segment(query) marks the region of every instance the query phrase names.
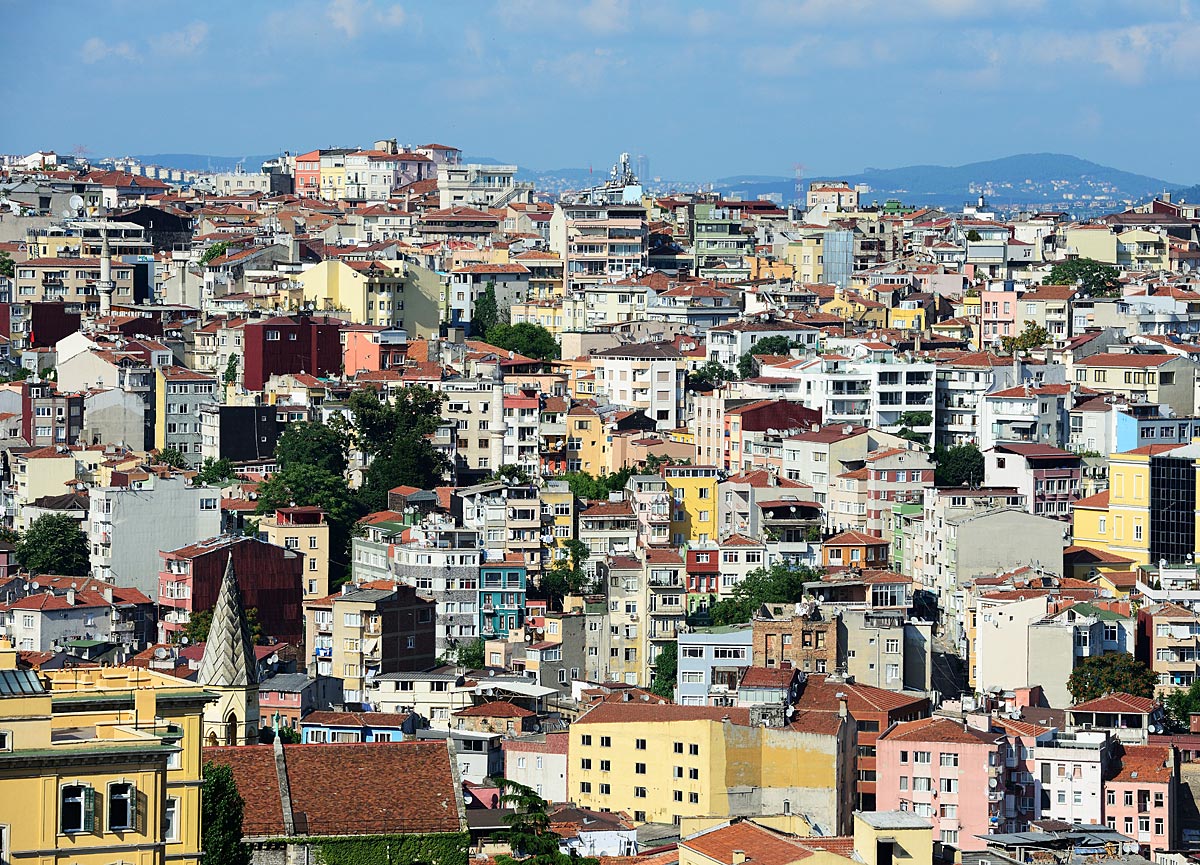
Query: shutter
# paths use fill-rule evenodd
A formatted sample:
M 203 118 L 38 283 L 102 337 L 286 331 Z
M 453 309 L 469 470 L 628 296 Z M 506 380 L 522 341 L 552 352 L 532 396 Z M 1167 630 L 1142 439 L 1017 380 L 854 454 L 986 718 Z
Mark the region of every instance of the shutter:
M 86 832 L 95 832 L 95 788 L 88 786 L 83 788 L 82 792 L 83 808 L 83 830 Z
M 134 832 L 138 831 L 139 802 L 138 801 L 139 795 L 135 785 L 130 784 L 129 791 L 129 814 L 127 824 Z

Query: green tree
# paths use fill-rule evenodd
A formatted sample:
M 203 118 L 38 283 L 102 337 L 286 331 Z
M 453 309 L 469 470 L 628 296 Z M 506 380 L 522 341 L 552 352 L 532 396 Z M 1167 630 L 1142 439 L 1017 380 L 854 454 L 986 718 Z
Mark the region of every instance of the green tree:
M 354 417 L 355 436 L 359 447 L 371 458 L 358 496 L 365 512 L 386 508 L 388 491 L 398 485 L 409 485 L 428 490 L 441 483 L 450 468 L 448 457 L 434 446 L 430 438 L 442 421 L 440 412 L 444 395 L 419 386 L 404 387 L 388 400 L 381 400 L 376 392 L 369 390 L 356 391 L 350 398 L 349 405 Z
M 208 760 L 203 767 L 203 785 L 201 797 L 201 844 L 204 865 L 249 865 L 251 858 L 250 848 L 243 842 L 243 825 L 244 801 L 237 788 L 231 768 Z
M 201 265 L 206 265 L 225 254 L 230 249 L 230 244 L 224 241 L 220 241 L 209 246 L 201 256 L 200 261 Z
M 556 359 L 560 356 L 560 346 L 555 337 L 543 325 L 527 322 L 521 322 L 513 325 L 501 323 L 491 326 L 486 332 L 485 341 L 494 346 L 526 356 L 546 361 Z
M 1027 320 L 1021 333 L 1015 336 L 1002 337 L 1001 342 L 1002 349 L 1006 355 L 1015 352 L 1024 353 L 1045 345 L 1050 342 L 1051 338 L 1049 333 L 1046 329 L 1032 321 Z
M 1164 701 L 1166 712 L 1172 728 L 1177 732 L 1188 732 L 1190 728 L 1190 716 L 1195 713 L 1200 713 L 1200 679 L 1196 679 L 1187 690 L 1177 690 L 1167 695 Z
M 720 600 L 710 607 L 710 619 L 715 626 L 748 622 L 764 603 L 792 603 L 802 600 L 804 596 L 804 583 L 819 579 L 818 572 L 807 566 L 780 560 L 766 569 L 761 568 L 747 574 L 732 590 L 731 597 Z
M 934 420 L 931 412 L 915 412 L 909 411 L 901 413 L 898 420 L 901 429 L 895 434 L 907 440 L 922 443 L 928 443 L 930 433 L 919 433 L 913 428 L 923 426 L 930 426 Z
M 484 639 L 481 637 L 471 641 L 459 643 L 456 653 L 456 664 L 469 670 L 480 670 L 484 668 L 486 663 Z
M 1075 668 L 1068 679 L 1067 688 L 1076 704 L 1115 692 L 1120 692 L 1146 698 L 1153 698 L 1158 676 L 1142 662 L 1125 652 L 1112 652 L 1083 659 Z
M 488 333 L 500 323 L 500 318 L 494 281 L 489 281 L 483 292 L 475 302 L 471 322 L 471 333 L 481 338 Z
M 501 808 L 511 809 L 511 813 L 502 818 L 508 827 L 498 835 L 508 843 L 513 856 L 500 855 L 495 858 L 502 865 L 510 865 L 514 862 L 520 862 L 524 865 L 570 865 L 575 862 L 581 865 L 593 865 L 599 860 L 569 856 L 561 852 L 561 836 L 552 831 L 547 803 L 531 788 L 506 779 L 499 779 L 498 784 L 500 791 L 499 804 Z
M 966 234 L 965 239 L 969 242 L 980 242 L 982 238 L 979 232 L 974 229 L 970 229 Z
M 607 499 L 609 493 L 624 489 L 633 473 L 633 468 L 627 467 L 618 471 L 597 477 L 591 475 L 585 472 L 570 472 L 560 476 L 556 479 L 566 481 L 572 492 L 577 498 L 591 500 L 600 500 Z
M 737 368 L 737 376 L 743 380 L 757 377 L 759 366 L 757 361 L 753 358 L 753 353 L 748 351 L 740 356 Z
M 231 354 L 228 359 L 225 370 L 223 374 L 223 380 L 226 385 L 231 385 L 235 383 L 237 379 L 239 360 L 237 355 Z
M 655 669 L 654 678 L 650 689 L 653 694 L 669 699 L 673 699 L 677 679 L 678 657 L 677 642 L 672 641 L 664 644 L 655 661 Z
M 970 442 L 952 446 L 938 445 L 934 450 L 935 470 L 935 484 L 939 486 L 956 487 L 982 484 L 984 477 L 984 459 L 978 447 Z
M 282 744 L 300 744 L 302 740 L 301 732 L 288 726 L 281 726 L 277 732 L 279 739 Z
M 269 515 L 279 508 L 293 506 L 319 506 L 325 511 L 330 530 L 330 550 L 331 584 L 340 583 L 347 566 L 351 535 L 358 520 L 365 512 L 361 501 L 348 488 L 344 477 L 310 465 L 298 464 L 279 471 L 257 487 L 257 515 Z
M 212 622 L 213 610 L 209 609 L 195 611 L 190 614 L 183 633 L 192 644 L 203 643 L 207 641 Z M 259 621 L 256 608 L 251 607 L 245 610 L 247 623 L 251 638 L 256 644 L 261 644 L 263 639 L 262 625 Z
M 792 348 L 798 347 L 794 341 L 783 334 L 762 338 L 753 344 L 751 354 L 756 355 L 788 355 Z
M 226 481 L 234 480 L 237 476 L 233 463 L 225 458 L 215 460 L 211 457 L 206 457 L 198 472 L 195 482 L 203 485 L 220 486 Z
M 709 360 L 688 376 L 688 387 L 706 390 L 737 378 L 737 373 L 715 360 Z
M 16 556 L 22 567 L 32 574 L 47 574 L 69 576 L 86 576 L 90 569 L 88 539 L 81 529 L 79 520 L 64 514 L 48 514 L 35 520 L 23 534 L 16 546 Z
M 592 589 L 592 581 L 584 569 L 584 564 L 590 556 L 590 550 L 587 545 L 577 539 L 572 538 L 565 541 L 563 547 L 566 552 L 566 556 L 553 562 L 551 566 L 544 571 L 540 579 L 540 587 L 550 600 L 557 601 L 557 606 L 561 608 L 563 598 L 568 595 L 586 594 Z
M 532 483 L 532 479 L 528 471 L 523 467 L 512 464 L 505 464 L 498 467 L 491 475 L 489 480 L 496 481 L 501 481 L 510 485 L 528 485 Z
M 157 451 L 156 462 L 161 465 L 164 465 L 179 469 L 184 469 L 188 465 L 186 457 L 177 449 L 173 447 L 167 447 Z
M 348 440 L 345 434 L 332 426 L 313 421 L 289 423 L 279 438 L 275 450 L 275 458 L 282 470 L 300 465 L 309 465 L 338 476 L 344 475 L 348 465 Z
M 6 277 L 10 279 L 14 277 L 15 271 L 15 264 L 10 254 L 6 251 L 0 250 L 0 277 Z
M 1043 285 L 1077 285 L 1082 293 L 1094 297 L 1121 297 L 1120 271 L 1114 266 L 1102 263 L 1090 258 L 1077 258 L 1055 264 L 1043 281 Z

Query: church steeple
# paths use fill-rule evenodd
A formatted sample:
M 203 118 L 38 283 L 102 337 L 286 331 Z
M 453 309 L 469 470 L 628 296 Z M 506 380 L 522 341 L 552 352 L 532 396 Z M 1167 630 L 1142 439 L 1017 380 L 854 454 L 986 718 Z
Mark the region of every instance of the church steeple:
M 215 606 L 197 680 L 199 684 L 229 687 L 244 687 L 257 684 L 256 665 L 253 648 L 234 568 L 232 551 L 230 552 Z
M 205 744 L 243 745 L 257 742 L 260 717 L 258 697 L 258 681 L 255 656 L 235 572 L 231 547 L 228 560 L 212 615 L 209 632 L 196 681 L 206 690 L 219 694 L 220 699 L 206 706 L 204 713 Z

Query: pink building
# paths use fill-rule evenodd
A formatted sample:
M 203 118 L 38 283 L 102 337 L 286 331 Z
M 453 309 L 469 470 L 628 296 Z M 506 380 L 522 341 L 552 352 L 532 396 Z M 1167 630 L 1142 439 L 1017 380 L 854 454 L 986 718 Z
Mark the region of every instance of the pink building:
M 320 150 L 315 150 L 304 154 L 297 155 L 294 172 L 295 194 L 301 197 L 320 198 Z
M 408 344 L 404 331 L 390 330 L 380 326 L 351 324 L 343 328 L 343 366 L 348 375 L 364 372 L 375 372 L 403 366 L 406 357 Z
M 935 840 L 964 851 L 984 850 L 985 842 L 976 836 L 1004 830 L 1009 816 L 1006 812 L 1005 769 L 1008 743 L 1006 734 L 975 729 L 946 718 L 935 717 L 895 725 L 878 738 L 876 746 L 876 809 L 881 811 L 900 810 L 913 812 L 932 821 Z
M 1109 827 L 1137 840 L 1144 855 L 1175 848 L 1178 839 L 1176 816 L 1180 770 L 1178 753 L 1173 746 L 1149 746 L 1126 745 L 1115 772 L 1104 784 L 1104 820 Z
M 980 291 L 981 310 L 980 347 L 992 343 L 998 343 L 1003 336 L 1014 336 L 1021 330 L 1016 326 L 1018 298 L 1014 288 L 1004 290 L 985 289 Z

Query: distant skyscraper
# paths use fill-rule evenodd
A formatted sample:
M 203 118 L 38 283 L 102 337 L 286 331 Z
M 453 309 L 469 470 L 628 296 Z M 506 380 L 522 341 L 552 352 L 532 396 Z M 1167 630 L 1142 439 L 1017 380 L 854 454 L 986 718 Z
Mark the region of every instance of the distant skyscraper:
M 644 184 L 649 180 L 649 164 L 648 157 L 643 154 L 638 154 L 635 159 L 635 171 L 640 181 Z

